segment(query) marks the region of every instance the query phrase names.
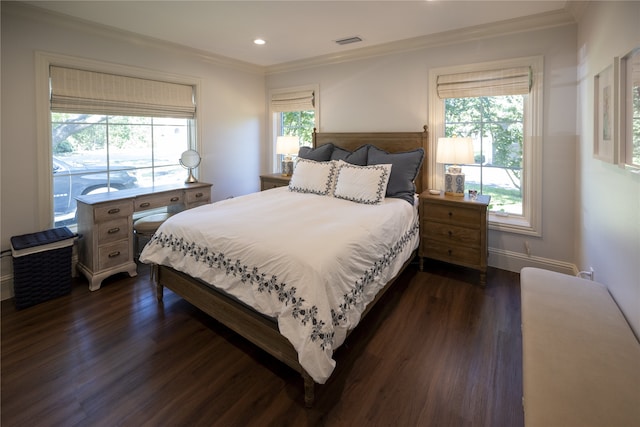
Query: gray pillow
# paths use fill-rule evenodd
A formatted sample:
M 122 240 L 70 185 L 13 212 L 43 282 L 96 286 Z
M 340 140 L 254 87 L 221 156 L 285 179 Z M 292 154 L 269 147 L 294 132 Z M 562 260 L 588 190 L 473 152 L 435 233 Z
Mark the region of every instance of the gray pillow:
M 348 163 L 361 166 L 365 166 L 367 165 L 369 145 L 364 145 L 351 152 L 346 150 L 339 147 L 335 147 L 331 156 L 331 160 L 342 160 Z
M 381 164 L 391 164 L 392 167 L 386 193 L 386 197 L 399 198 L 405 200 L 413 205 L 416 191 L 414 182 L 422 164 L 424 157 L 424 149 L 421 148 L 411 151 L 395 153 L 389 153 L 374 146 L 370 146 L 368 152 L 368 165 Z
M 333 144 L 329 143 L 321 146 L 315 149 L 307 146 L 300 147 L 298 155 L 299 158 L 307 159 L 317 161 L 329 161 L 333 152 L 334 148 Z

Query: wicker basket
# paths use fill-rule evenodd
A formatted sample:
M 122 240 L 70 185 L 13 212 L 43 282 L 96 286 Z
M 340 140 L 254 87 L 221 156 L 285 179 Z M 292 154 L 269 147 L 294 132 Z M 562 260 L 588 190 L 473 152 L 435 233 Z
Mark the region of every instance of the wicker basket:
M 24 235 L 11 237 L 11 244 L 13 262 L 15 303 L 18 310 L 70 293 L 71 289 L 71 262 L 73 243 L 76 236 L 67 227 L 62 227 Z

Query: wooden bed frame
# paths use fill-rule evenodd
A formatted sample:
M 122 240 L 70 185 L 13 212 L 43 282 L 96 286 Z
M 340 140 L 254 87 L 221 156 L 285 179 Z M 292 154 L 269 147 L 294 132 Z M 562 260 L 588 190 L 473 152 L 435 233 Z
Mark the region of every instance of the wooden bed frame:
M 313 404 L 315 383 L 298 362 L 297 352 L 288 340 L 280 334 L 275 321 L 249 308 L 244 304 L 213 288 L 201 281 L 169 267 L 160 265 L 156 267 L 157 299 L 163 301 L 163 288 L 166 287 L 210 316 L 234 331 L 301 374 L 304 381 L 305 405 L 310 408 Z M 347 150 L 352 151 L 365 144 L 372 144 L 390 153 L 408 151 L 421 147 L 427 152 L 427 125 L 423 132 L 329 133 L 317 133 L 314 128 L 313 143 L 314 148 L 330 143 Z M 404 264 L 398 274 L 381 289 L 362 315 L 362 319 L 390 287 L 398 276 L 404 271 L 415 255 L 412 255 Z M 427 176 L 426 169 L 426 158 L 415 182 L 418 193 L 425 188 Z

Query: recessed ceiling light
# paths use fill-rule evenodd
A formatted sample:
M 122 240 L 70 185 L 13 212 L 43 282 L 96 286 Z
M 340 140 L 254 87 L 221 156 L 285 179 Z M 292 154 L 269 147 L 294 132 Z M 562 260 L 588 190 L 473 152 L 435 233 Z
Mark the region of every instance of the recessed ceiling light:
M 266 44 L 266 41 L 262 39 L 258 38 L 254 40 L 254 44 L 258 45 L 262 45 Z

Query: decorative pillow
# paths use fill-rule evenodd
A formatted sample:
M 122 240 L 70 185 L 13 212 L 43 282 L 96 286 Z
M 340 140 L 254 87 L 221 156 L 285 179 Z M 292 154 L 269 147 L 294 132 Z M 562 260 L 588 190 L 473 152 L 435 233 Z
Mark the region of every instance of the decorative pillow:
M 352 201 L 358 203 L 376 205 L 381 204 L 384 199 L 388 182 L 393 167 L 389 164 L 381 164 L 370 166 L 360 166 L 347 163 L 339 160 L 337 168 L 335 188 L 333 193 L 334 197 Z
M 374 146 L 370 146 L 368 152 L 368 165 L 383 164 L 392 164 L 392 169 L 386 191 L 386 197 L 400 198 L 414 205 L 416 187 L 414 182 L 416 178 L 424 159 L 424 149 L 421 148 L 411 151 L 395 153 L 389 153 Z
M 331 160 L 331 156 L 334 149 L 333 144 L 329 143 L 314 149 L 306 146 L 300 147 L 298 155 L 299 158 L 307 159 L 317 161 L 327 161 Z
M 336 167 L 336 162 L 332 161 L 328 161 L 320 162 L 303 158 L 299 158 L 294 169 L 289 185 L 290 191 L 305 193 L 310 193 L 322 195 L 330 195 L 333 183 Z
M 366 166 L 367 164 L 367 157 L 369 145 L 363 145 L 352 152 L 335 146 L 331 155 L 331 160 L 342 160 L 348 163 L 357 165 Z

